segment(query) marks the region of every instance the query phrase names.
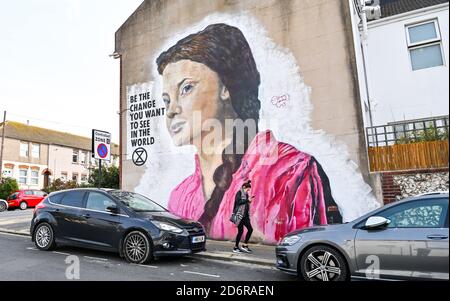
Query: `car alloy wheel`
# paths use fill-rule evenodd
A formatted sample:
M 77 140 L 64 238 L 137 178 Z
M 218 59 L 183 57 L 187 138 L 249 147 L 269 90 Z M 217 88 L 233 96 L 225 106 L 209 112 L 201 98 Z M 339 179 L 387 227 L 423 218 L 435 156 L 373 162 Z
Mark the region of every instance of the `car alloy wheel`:
M 22 210 L 26 210 L 27 208 L 28 207 L 26 202 L 21 202 L 20 205 L 20 209 Z
M 343 257 L 336 251 L 331 248 L 325 247 L 314 247 L 309 250 L 302 256 L 301 263 L 302 268 L 301 273 L 304 280 L 311 281 L 342 281 L 347 279 L 347 268 Z
M 43 250 L 49 250 L 54 248 L 55 244 L 53 231 L 50 225 L 46 223 L 41 223 L 43 224 L 39 224 L 34 233 L 34 240 L 36 245 L 38 249 Z
M 1 201 L 0 202 L 0 212 L 4 212 L 3 211 L 7 210 L 7 204 L 5 202 Z
M 127 235 L 124 241 L 124 249 L 123 247 L 124 254 L 127 260 L 132 263 L 144 263 L 148 261 L 150 257 L 150 246 L 148 238 L 142 232 L 138 231 L 133 231 Z

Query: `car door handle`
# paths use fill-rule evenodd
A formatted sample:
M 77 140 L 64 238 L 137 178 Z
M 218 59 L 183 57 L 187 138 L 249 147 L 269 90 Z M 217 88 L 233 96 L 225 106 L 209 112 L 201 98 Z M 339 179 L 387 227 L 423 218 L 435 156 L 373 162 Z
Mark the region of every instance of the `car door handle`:
M 447 239 L 448 237 L 448 235 L 432 234 L 433 235 L 428 235 L 427 238 L 435 240 L 440 240 Z
M 81 216 L 87 219 L 91 218 L 91 215 L 87 213 L 85 214 L 84 214 Z

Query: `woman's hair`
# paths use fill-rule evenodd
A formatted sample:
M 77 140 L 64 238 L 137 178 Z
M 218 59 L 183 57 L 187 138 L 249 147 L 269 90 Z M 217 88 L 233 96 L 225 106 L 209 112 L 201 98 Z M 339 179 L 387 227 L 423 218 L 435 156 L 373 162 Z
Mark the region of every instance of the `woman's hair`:
M 214 24 L 197 33 L 187 36 L 169 49 L 161 54 L 157 59 L 158 72 L 162 75 L 167 65 L 183 60 L 188 60 L 203 64 L 217 73 L 221 81 L 230 93 L 232 107 L 238 118 L 244 121 L 251 119 L 257 126 L 259 118 L 259 112 L 261 105 L 258 95 L 260 80 L 260 76 L 250 47 L 242 32 L 238 28 L 223 24 Z M 224 194 L 231 184 L 233 175 L 240 167 L 243 154 L 238 154 L 235 149 L 243 149 L 237 146 L 243 146 L 246 151 L 251 139 L 248 132 L 244 130 L 244 141 L 236 141 L 236 129 L 234 129 L 232 144 L 225 148 L 222 154 L 222 164 L 215 170 L 213 178 L 215 187 L 210 198 L 205 205 L 204 212 L 199 221 L 208 228 L 218 210 Z
M 251 188 L 251 184 L 247 182 L 243 184 L 242 187 L 242 188 L 246 189 L 247 188 Z

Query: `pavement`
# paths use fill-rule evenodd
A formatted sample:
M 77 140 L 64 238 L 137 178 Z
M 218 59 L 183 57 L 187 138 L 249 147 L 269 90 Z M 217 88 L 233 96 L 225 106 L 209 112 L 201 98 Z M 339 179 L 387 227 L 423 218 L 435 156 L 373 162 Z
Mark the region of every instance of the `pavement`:
M 265 266 L 234 261 L 227 261 L 211 259 L 204 257 L 170 257 L 154 260 L 147 264 L 131 264 L 127 262 L 116 253 L 103 252 L 66 246 L 61 246 L 53 251 L 39 251 L 27 236 L 0 232 L 0 281 L 78 281 L 172 281 L 179 282 L 180 287 L 188 281 L 263 281 L 267 282 L 278 281 L 296 281 L 297 278 L 279 271 L 274 267 Z
M 275 267 L 275 247 L 261 244 L 249 244 L 250 249 L 254 252 L 252 254 L 238 253 L 238 254 L 231 252 L 234 246 L 234 242 L 228 241 L 217 241 L 208 239 L 206 246 L 207 251 L 190 256 L 192 258 L 207 259 L 240 263 L 250 264 L 268 267 Z M 33 209 L 28 209 L 26 210 L 13 210 L 2 212 L 0 212 L 0 233 L 6 233 L 24 236 L 30 236 L 29 229 L 33 211 Z

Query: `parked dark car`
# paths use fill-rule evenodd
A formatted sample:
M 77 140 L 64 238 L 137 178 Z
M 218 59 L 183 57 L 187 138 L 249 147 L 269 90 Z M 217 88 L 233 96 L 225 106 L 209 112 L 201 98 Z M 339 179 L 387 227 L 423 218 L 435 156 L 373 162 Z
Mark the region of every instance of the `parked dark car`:
M 59 244 L 65 244 L 107 251 L 117 252 L 128 261 L 132 263 L 144 263 L 161 256 L 184 255 L 204 251 L 206 241 L 204 228 L 200 223 L 183 219 L 172 214 L 159 205 L 140 194 L 117 190 L 93 189 L 74 189 L 51 194 L 35 208 L 31 224 L 30 232 L 37 248 L 41 250 L 52 250 Z
M 287 235 L 276 248 L 277 266 L 280 270 L 297 275 L 308 281 L 334 281 L 347 280 L 351 277 L 369 279 L 428 280 L 449 280 L 449 193 L 436 193 L 413 197 L 378 209 L 350 223 L 338 225 L 313 227 L 293 232 Z

